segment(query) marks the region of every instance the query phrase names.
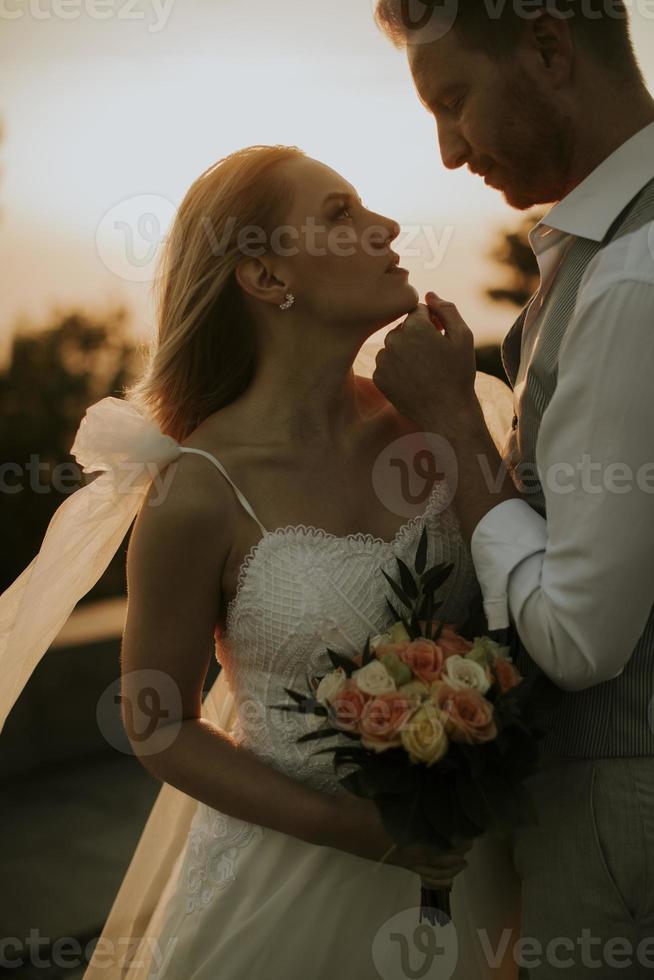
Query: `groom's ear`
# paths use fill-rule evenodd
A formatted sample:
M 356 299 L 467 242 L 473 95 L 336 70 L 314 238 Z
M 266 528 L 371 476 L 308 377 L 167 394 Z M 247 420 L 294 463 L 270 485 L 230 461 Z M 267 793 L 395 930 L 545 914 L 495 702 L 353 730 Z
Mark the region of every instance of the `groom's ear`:
M 288 285 L 275 276 L 264 258 L 251 257 L 244 260 L 236 267 L 235 274 L 238 283 L 243 291 L 261 301 L 278 304 L 284 301 Z
M 570 81 L 575 51 L 575 44 L 569 20 L 542 11 L 528 26 L 532 51 L 535 57 L 537 68 L 553 87 L 557 88 Z

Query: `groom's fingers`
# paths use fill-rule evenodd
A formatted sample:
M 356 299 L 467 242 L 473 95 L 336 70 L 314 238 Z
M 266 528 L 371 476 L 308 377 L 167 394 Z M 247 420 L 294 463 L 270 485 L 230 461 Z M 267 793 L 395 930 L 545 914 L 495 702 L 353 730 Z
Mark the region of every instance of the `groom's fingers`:
M 433 333 L 434 321 L 429 309 L 427 305 L 421 303 L 410 313 L 406 317 L 403 322 L 387 333 L 385 341 L 388 346 L 392 346 L 396 341 L 401 343 L 402 336 L 413 335 L 414 330 L 418 332 L 429 329 L 430 334 Z
M 442 324 L 445 331 L 445 335 L 450 339 L 454 340 L 469 333 L 469 328 L 460 314 L 456 305 L 443 299 L 433 292 L 426 293 L 427 306 L 430 312 Z

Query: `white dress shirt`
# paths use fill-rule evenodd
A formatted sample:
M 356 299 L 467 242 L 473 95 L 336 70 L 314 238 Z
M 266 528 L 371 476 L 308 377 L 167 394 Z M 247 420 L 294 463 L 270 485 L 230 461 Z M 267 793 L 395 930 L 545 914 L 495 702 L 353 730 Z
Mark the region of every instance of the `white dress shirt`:
M 471 549 L 491 630 L 506 628 L 511 617 L 530 656 L 561 689 L 580 690 L 620 675 L 644 629 L 654 603 L 654 222 L 611 243 L 591 261 L 582 280 L 575 309 L 560 348 L 557 387 L 542 419 L 536 447 L 536 462 L 546 502 L 546 521 L 525 500 L 508 500 L 494 507 L 474 528 Z M 530 306 L 524 325 L 521 363 L 514 390 L 517 407 L 538 333 L 540 309 L 567 249 L 577 235 L 600 242 L 619 213 L 654 174 L 654 127 L 653 123 L 628 140 L 543 218 L 530 233 L 530 242 L 539 262 L 542 286 Z

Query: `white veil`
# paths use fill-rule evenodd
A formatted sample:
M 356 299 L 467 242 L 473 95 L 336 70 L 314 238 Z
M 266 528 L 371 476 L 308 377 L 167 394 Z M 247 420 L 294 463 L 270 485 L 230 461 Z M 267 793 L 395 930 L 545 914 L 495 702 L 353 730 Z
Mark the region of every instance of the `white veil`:
M 182 454 L 179 444 L 126 400 L 108 397 L 90 406 L 80 424 L 71 451 L 85 473 L 101 472 L 94 480 L 70 495 L 53 515 L 38 554 L 0 598 L 0 733 L 9 713 L 37 665 L 79 601 L 97 582 L 125 537 L 153 480 L 162 469 Z M 142 980 L 146 977 L 168 897 L 174 889 L 197 801 L 173 787 L 163 783 L 147 821 L 84 976 L 84 980 Z M 488 375 L 477 375 L 477 393 L 496 443 L 500 449 L 508 432 L 513 412 L 511 390 Z M 203 702 L 203 716 L 229 734 L 237 717 L 234 700 L 222 671 Z M 363 348 L 355 364 L 356 373 L 370 377 L 374 369 L 375 350 Z

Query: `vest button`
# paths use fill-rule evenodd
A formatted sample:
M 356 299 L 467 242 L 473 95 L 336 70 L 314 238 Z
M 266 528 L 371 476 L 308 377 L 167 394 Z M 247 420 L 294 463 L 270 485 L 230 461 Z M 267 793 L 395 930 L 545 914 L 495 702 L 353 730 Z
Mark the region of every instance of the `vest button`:
M 512 422 L 512 430 L 516 430 L 518 425 L 518 417 L 514 415 Z

